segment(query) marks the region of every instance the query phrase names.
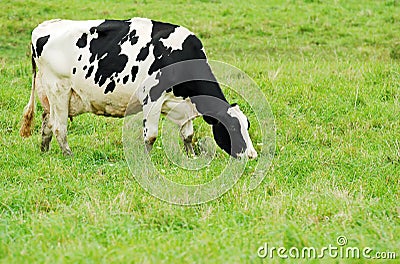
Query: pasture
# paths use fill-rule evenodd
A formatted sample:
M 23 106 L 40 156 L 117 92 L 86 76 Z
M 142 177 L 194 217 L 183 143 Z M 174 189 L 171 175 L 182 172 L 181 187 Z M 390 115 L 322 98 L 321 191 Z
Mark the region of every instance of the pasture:
M 400 2 L 396 0 L 369 1 L 284 0 L 250 0 L 245 2 L 236 0 L 110 1 L 75 1 L 0 0 L 0 263 L 112 263 L 242 263 L 281 262 L 279 257 L 262 259 L 257 256 L 258 249 L 266 243 L 271 247 L 297 248 L 338 246 L 337 237 L 347 237 L 347 247 L 372 248 L 371 257 L 377 252 L 396 252 L 398 261 L 400 250 Z M 267 98 L 275 117 L 276 131 L 276 147 L 275 156 L 263 182 L 253 192 L 243 188 L 251 173 L 251 164 L 237 184 L 219 199 L 197 206 L 180 206 L 168 204 L 148 194 L 132 177 L 125 159 L 122 138 L 123 120 L 84 114 L 69 122 L 69 143 L 75 156 L 71 158 L 64 157 L 54 139 L 48 153 L 40 153 L 41 105 L 37 103 L 33 136 L 25 140 L 18 136 L 23 109 L 29 99 L 31 87 L 30 32 L 41 21 L 55 18 L 76 19 L 126 19 L 138 16 L 178 24 L 189 28 L 202 40 L 209 59 L 226 62 L 244 71 L 255 81 Z M 184 170 L 175 169 L 156 152 L 152 159 L 166 172 L 166 176 L 179 182 L 199 183 L 208 180 L 210 170 L 199 178 L 188 178 Z M 224 153 L 217 151 L 219 157 L 210 168 L 217 173 L 224 165 Z M 204 123 L 200 118 L 195 124 L 203 134 L 207 133 Z M 241 101 L 229 92 L 226 97 L 232 102 Z M 337 257 L 334 261 L 342 263 L 350 260 Z M 259 135 L 250 130 L 257 142 Z M 353 262 L 365 262 L 361 256 Z

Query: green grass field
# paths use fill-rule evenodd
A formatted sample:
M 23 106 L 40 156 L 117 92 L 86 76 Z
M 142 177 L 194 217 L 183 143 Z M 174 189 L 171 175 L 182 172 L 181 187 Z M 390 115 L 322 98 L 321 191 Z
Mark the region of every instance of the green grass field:
M 111 263 L 242 263 L 281 262 L 280 257 L 262 259 L 257 256 L 258 248 L 266 243 L 271 247 L 299 248 L 336 246 L 338 236 L 347 236 L 347 247 L 372 248 L 372 257 L 377 252 L 396 252 L 399 261 L 400 245 L 400 0 L 332 1 L 323 0 L 285 1 L 239 0 L 107 1 L 35 1 L 0 1 L 0 256 L 0 263 Z M 42 21 L 54 18 L 78 19 L 82 20 L 104 18 L 124 19 L 139 16 L 183 25 L 201 37 L 210 59 L 227 62 L 246 72 L 260 87 L 267 98 L 274 113 L 277 131 L 275 156 L 272 165 L 260 186 L 253 191 L 245 191 L 243 178 L 221 198 L 205 204 L 194 206 L 176 206 L 160 201 L 144 191 L 130 174 L 124 155 L 122 136 L 123 120 L 95 116 L 88 114 L 77 117 L 69 124 L 69 143 L 76 156 L 64 158 L 54 140 L 49 153 L 40 153 L 41 105 L 37 104 L 33 137 L 22 139 L 19 134 L 22 111 L 29 99 L 31 83 L 31 72 L 29 48 L 31 30 Z M 345 263 L 347 259 L 326 257 L 326 261 Z M 167 174 L 181 176 L 186 173 L 167 169 Z M 249 177 L 251 170 L 246 170 L 244 178 Z M 362 257 L 352 262 L 366 262 Z

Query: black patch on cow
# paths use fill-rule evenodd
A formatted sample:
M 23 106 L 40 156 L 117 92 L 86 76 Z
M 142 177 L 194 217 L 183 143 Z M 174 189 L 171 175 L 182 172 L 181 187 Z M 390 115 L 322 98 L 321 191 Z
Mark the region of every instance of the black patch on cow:
M 175 50 L 171 52 L 170 49 L 166 48 L 160 40 L 154 44 L 154 55 L 156 59 L 151 66 L 149 70 L 149 75 L 169 65 L 179 62 L 187 60 L 204 59 L 205 61 L 206 57 L 202 50 L 203 46 L 200 40 L 194 35 L 189 35 L 184 41 L 182 45 L 182 50 Z
M 151 37 L 151 41 L 144 46 L 140 51 L 136 59 L 138 61 L 144 61 L 148 57 L 151 44 L 155 45 L 156 43 L 160 42 L 160 39 L 164 39 L 168 38 L 171 33 L 173 33 L 178 26 L 172 24 L 155 21 L 152 21 L 153 26 L 152 27 Z
M 132 82 L 134 82 L 136 78 L 137 72 L 138 74 L 139 67 L 135 65 L 131 67 L 133 68 L 131 70 L 132 80 L 131 78 Z
M 162 94 L 165 91 L 171 87 L 173 87 L 173 92 L 175 96 L 186 98 L 189 97 L 191 98 L 196 96 L 205 95 L 215 97 L 225 102 L 227 102 L 210 68 L 205 59 L 201 60 L 187 61 L 175 64 L 172 66 L 168 66 L 159 70 L 156 77 L 159 81 L 158 84 L 151 88 L 149 92 L 151 101 L 156 101 Z M 177 84 L 177 82 L 181 82 L 186 80 L 192 80 Z M 198 111 L 202 111 L 202 109 L 198 109 Z M 208 107 L 203 108 L 207 109 Z
M 121 45 L 127 41 L 128 39 L 128 35 L 124 36 L 126 37 L 123 37 L 120 43 L 120 45 Z
M 143 119 L 143 127 L 147 126 L 146 125 L 147 119 Z
M 31 44 L 32 56 L 32 57 L 36 58 L 36 52 L 33 44 Z
M 127 41 L 129 40 L 131 44 L 132 45 L 136 44 L 138 41 L 139 37 L 137 36 L 136 35 L 136 30 L 133 30 L 121 40 L 121 45 Z
M 153 25 L 152 31 L 151 35 L 152 41 L 158 41 L 162 38 L 166 39 L 167 38 L 168 38 L 170 34 L 174 32 L 177 27 L 179 27 L 179 26 L 168 23 L 161 22 L 157 21 L 152 21 Z
M 81 61 L 82 57 L 82 55 L 81 55 L 78 57 L 78 61 Z
M 89 78 L 91 75 L 94 69 L 94 67 L 95 66 L 91 65 L 88 70 L 87 74 L 85 75 L 85 79 Z
M 147 105 L 148 103 L 149 95 L 146 95 L 146 96 L 143 101 L 143 105 Z
M 82 48 L 86 47 L 87 43 L 87 35 L 88 37 L 87 33 L 83 33 L 81 37 L 78 40 L 76 44 L 76 46 L 80 47 L 78 48 Z
M 129 79 L 129 75 L 126 75 L 123 79 L 123 84 L 126 84 L 127 83 Z
M 129 38 L 131 45 L 135 45 L 138 41 L 139 37 L 137 36 L 136 35 L 136 30 L 134 30 L 129 34 Z
M 83 70 L 86 70 L 87 69 L 87 65 L 86 64 L 83 68 Z
M 36 49 L 37 57 L 40 57 L 41 55 L 45 44 L 48 42 L 50 35 L 46 35 L 48 36 L 41 37 L 37 39 L 36 44 Z
M 91 40 L 89 50 L 91 55 L 89 59 L 91 64 L 96 58 L 98 61 L 98 67 L 94 79 L 95 83 L 101 86 L 112 76 L 122 72 L 128 62 L 128 58 L 125 54 L 121 54 L 121 43 L 124 37 L 129 33 L 130 27 L 130 21 L 110 20 L 106 20 L 98 26 L 90 29 L 91 34 L 98 33 L 98 37 Z M 115 86 L 115 82 L 111 82 L 114 84 L 109 83 L 104 93 L 106 93 L 114 90 Z
M 72 71 L 73 74 L 77 73 L 76 72 L 76 68 L 74 67 Z
M 172 88 L 169 88 L 165 91 L 168 93 L 172 92 Z
M 111 92 L 115 89 L 116 85 L 115 81 L 111 81 L 107 86 L 104 93 L 107 94 L 109 92 Z
M 150 43 L 149 43 L 144 47 L 142 47 L 138 55 L 137 56 L 136 61 L 144 61 L 147 57 L 149 54 L 149 49 Z

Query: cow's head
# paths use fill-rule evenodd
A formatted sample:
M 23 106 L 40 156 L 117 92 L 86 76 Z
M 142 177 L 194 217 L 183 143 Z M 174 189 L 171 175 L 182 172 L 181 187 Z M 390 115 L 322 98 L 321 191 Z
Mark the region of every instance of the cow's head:
M 249 135 L 248 130 L 250 126 L 250 123 L 237 104 L 232 104 L 228 109 L 226 113 L 219 113 L 218 121 L 213 124 L 213 132 L 214 138 L 218 146 L 226 152 L 235 158 L 245 156 L 249 158 L 257 158 L 257 153 L 253 146 L 252 142 Z

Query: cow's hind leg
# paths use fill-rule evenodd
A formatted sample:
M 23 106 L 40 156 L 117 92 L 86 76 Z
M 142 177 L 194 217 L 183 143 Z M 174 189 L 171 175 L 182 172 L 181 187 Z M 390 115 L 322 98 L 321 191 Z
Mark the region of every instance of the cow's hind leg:
M 52 130 L 58 142 L 64 156 L 72 156 L 72 152 L 68 144 L 67 139 L 67 134 L 68 114 L 68 100 L 67 103 L 62 106 L 60 101 L 60 105 L 54 107 L 50 106 L 50 108 L 55 108 L 50 114 L 50 121 L 52 126 Z
M 42 152 L 46 152 L 49 150 L 50 142 L 51 142 L 53 133 L 50 126 L 49 127 L 49 122 L 50 114 L 45 110 L 42 115 L 42 126 L 41 130 L 42 136 L 41 150 Z
M 67 131 L 68 115 L 61 114 L 59 113 L 54 113 L 57 111 L 53 111 L 53 117 L 50 113 L 50 121 L 52 124 L 52 131 L 54 134 L 58 142 L 64 156 L 72 156 L 72 152 L 68 144 L 67 139 Z
M 71 94 L 71 89 L 69 83 L 65 81 L 55 79 L 57 80 L 53 82 L 48 82 L 47 93 L 50 108 L 49 119 L 47 124 L 47 128 L 51 128 L 51 130 L 56 138 L 64 156 L 71 156 L 72 152 L 67 142 L 67 127 L 68 123 L 69 103 L 70 98 Z M 46 137 L 50 134 L 46 128 Z M 50 80 L 51 76 L 47 78 Z
M 50 106 L 48 98 L 46 91 L 47 90 L 43 83 L 43 79 L 39 77 L 35 77 L 35 82 L 39 99 L 44 110 L 42 116 L 42 123 L 41 132 L 42 136 L 41 149 L 42 152 L 47 152 L 49 149 L 53 134 L 51 127 L 50 120 Z

